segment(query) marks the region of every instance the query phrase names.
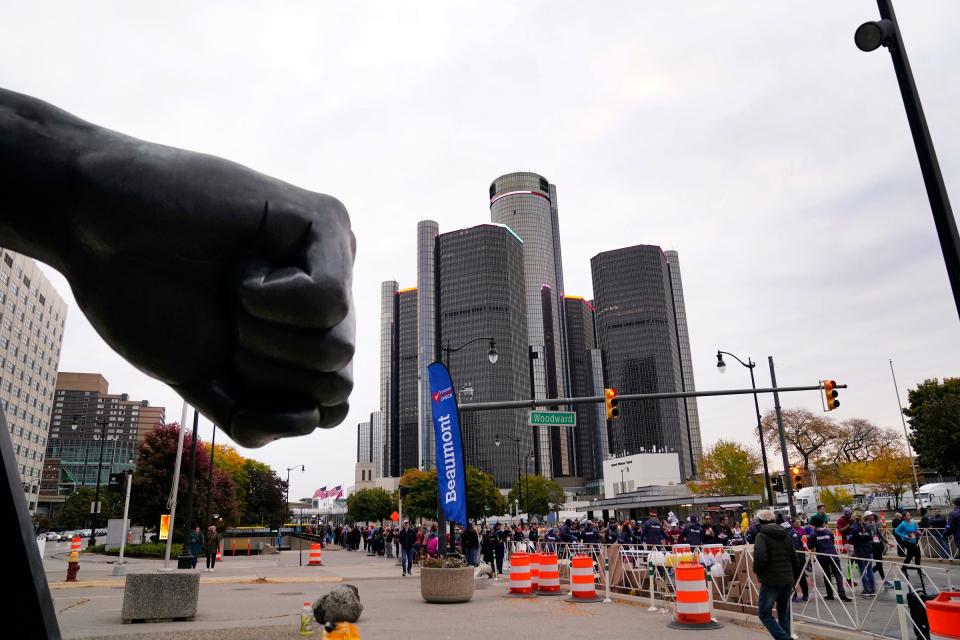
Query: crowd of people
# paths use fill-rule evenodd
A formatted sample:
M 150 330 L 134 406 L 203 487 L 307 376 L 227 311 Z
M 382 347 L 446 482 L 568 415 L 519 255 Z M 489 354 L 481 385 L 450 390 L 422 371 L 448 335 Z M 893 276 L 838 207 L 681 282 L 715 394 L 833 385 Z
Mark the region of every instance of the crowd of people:
M 690 515 L 682 521 L 670 511 L 662 521 L 655 511 L 645 520 L 567 520 L 560 524 L 519 522 L 512 524 L 495 523 L 469 524 L 464 528 L 456 526 L 452 540 L 446 531 L 446 545 L 464 556 L 469 565 L 489 564 L 495 572 L 502 573 L 504 562 L 512 552 L 541 548 L 550 551 L 558 544 L 598 545 L 603 544 L 638 545 L 668 551 L 676 544 L 734 546 L 755 543 L 758 533 L 766 523 L 755 516 L 752 520 L 744 509 Z M 806 519 L 790 519 L 771 511 L 772 523 L 782 529 L 798 554 L 813 551 L 824 575 L 827 599 L 834 599 L 833 581 L 836 585 L 836 596 L 843 600 L 848 599 L 838 557 L 842 551 L 854 560 L 862 577 L 860 583 L 866 596 L 875 593 L 877 575 L 885 588 L 892 588 L 880 561 L 893 546 L 906 564 L 919 566 L 921 561 L 920 538 L 924 535 L 934 535 L 937 548 L 948 554 L 950 537 L 960 546 L 960 501 L 959 497 L 953 512 L 946 517 L 936 508 L 929 514 L 922 509 L 919 523 L 904 509 L 895 513 L 889 527 L 873 512 L 845 508 L 832 529 L 825 505 L 819 505 L 816 513 Z M 402 558 L 402 575 L 409 575 L 411 567 L 439 554 L 440 535 L 435 524 L 417 526 L 405 520 L 401 525 L 327 525 L 318 531 L 327 543 L 337 544 L 349 551 L 363 551 L 380 556 Z M 796 600 L 808 600 L 810 586 L 806 579 L 800 581 Z

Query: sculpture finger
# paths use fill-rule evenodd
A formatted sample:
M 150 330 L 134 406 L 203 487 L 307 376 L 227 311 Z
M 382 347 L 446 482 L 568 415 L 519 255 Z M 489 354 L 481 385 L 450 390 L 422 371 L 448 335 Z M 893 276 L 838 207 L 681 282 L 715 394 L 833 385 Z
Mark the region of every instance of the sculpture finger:
M 352 369 L 349 365 L 335 372 L 318 372 L 285 364 L 278 361 L 241 350 L 236 354 L 235 363 L 245 388 L 261 393 L 274 394 L 278 399 L 304 397 L 311 398 L 318 404 L 324 406 L 332 406 L 346 401 L 353 388 Z
M 335 372 L 349 364 L 355 352 L 355 316 L 352 307 L 347 317 L 335 327 L 325 330 L 308 330 L 253 318 L 241 313 L 237 319 L 239 345 L 243 349 L 263 357 L 319 372 Z

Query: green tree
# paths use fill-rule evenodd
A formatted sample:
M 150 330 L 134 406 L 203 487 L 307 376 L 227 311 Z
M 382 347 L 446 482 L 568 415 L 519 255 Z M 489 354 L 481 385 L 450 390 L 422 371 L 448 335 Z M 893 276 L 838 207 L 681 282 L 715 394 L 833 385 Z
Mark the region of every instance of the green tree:
M 909 407 L 903 410 L 911 426 L 910 442 L 919 457 L 922 466 L 933 468 L 943 474 L 960 475 L 960 377 L 954 378 L 944 378 L 942 383 L 935 379 L 928 379 L 908 392 Z
M 72 494 L 65 500 L 63 508 L 58 512 L 57 517 L 59 526 L 69 529 L 89 528 L 91 521 L 90 507 L 94 501 L 96 493 L 94 488 L 81 488 Z M 107 492 L 106 486 L 101 486 L 100 496 L 101 506 L 101 513 L 97 516 L 96 527 L 104 527 L 107 521 L 112 518 L 121 518 L 123 506 L 119 494 Z
M 560 510 L 567 499 L 562 487 L 552 480 L 540 475 L 530 475 L 515 482 L 507 497 L 507 510 L 522 495 L 523 499 L 520 505 L 521 510 L 528 514 L 544 516 L 550 512 Z
M 417 518 L 436 519 L 437 499 L 436 475 L 434 471 L 422 471 L 415 469 L 408 469 L 402 476 L 399 482 L 400 486 L 407 487 L 411 492 L 404 498 L 403 507 L 404 516 L 413 520 Z
M 707 493 L 717 495 L 747 495 L 762 492 L 762 481 L 757 475 L 757 470 L 760 465 L 760 458 L 753 450 L 733 441 L 720 440 L 704 454 L 701 466 L 702 482 L 690 483 L 690 489 L 696 493 Z
M 394 509 L 392 495 L 380 487 L 370 489 L 363 489 L 350 495 L 347 500 L 348 518 L 354 522 L 378 522 L 389 517 Z
M 179 425 L 175 424 L 159 425 L 146 435 L 139 448 L 139 455 L 133 481 L 130 509 L 131 520 L 149 527 L 159 527 L 160 515 L 169 512 L 166 505 L 172 482 L 179 431 Z M 235 483 L 230 475 L 214 466 L 213 479 L 212 510 L 220 516 L 221 526 L 237 523 L 240 514 L 237 505 Z M 207 447 L 197 447 L 193 505 L 193 524 L 200 524 L 206 506 L 210 463 Z M 184 506 L 187 493 L 191 433 L 186 433 L 184 440 L 184 453 L 178 487 L 178 506 Z M 185 523 L 179 516 L 179 510 L 176 536 L 181 536 Z
M 502 514 L 507 510 L 506 500 L 497 488 L 494 482 L 493 476 L 484 472 L 478 468 L 471 465 L 466 465 L 467 515 L 469 519 L 478 520 L 483 518 L 487 515 Z
M 243 471 L 245 478 L 244 484 L 246 491 L 243 513 L 240 521 L 244 524 L 263 524 L 275 528 L 284 522 L 287 511 L 285 500 L 285 494 L 286 482 L 280 478 L 267 464 L 251 459 L 245 459 L 243 465 Z

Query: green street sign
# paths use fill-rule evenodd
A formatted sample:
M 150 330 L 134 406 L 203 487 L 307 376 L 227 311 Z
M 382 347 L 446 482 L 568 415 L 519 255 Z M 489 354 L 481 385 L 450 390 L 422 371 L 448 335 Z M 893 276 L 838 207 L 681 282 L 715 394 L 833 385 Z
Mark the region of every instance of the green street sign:
M 546 411 L 530 410 L 528 416 L 528 425 L 533 426 L 560 426 L 571 427 L 576 426 L 576 413 L 564 411 Z

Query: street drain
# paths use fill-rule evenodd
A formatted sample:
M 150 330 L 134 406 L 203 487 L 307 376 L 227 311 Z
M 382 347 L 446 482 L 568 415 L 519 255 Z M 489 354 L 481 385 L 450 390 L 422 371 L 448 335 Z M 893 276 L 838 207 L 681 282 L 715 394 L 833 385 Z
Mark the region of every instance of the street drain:
M 254 587 L 236 587 L 231 590 L 238 591 L 256 590 L 256 588 Z

